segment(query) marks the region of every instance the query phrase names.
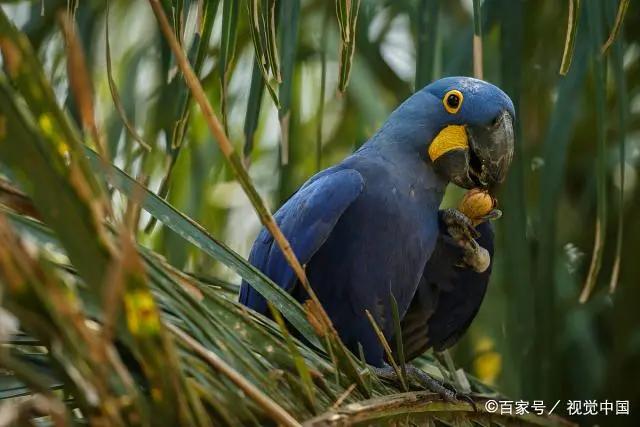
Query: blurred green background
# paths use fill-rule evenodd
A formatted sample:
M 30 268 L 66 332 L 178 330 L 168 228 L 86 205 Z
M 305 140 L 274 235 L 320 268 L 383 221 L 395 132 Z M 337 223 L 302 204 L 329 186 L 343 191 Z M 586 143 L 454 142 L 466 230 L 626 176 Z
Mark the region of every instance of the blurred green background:
M 496 264 L 486 301 L 466 337 L 452 350 L 456 363 L 511 397 L 566 406 L 567 399 L 629 400 L 631 416 L 576 417 L 582 425 L 619 426 L 640 425 L 640 261 L 640 222 L 635 220 L 640 204 L 637 178 L 640 153 L 640 11 L 631 3 L 617 40 L 603 56 L 600 51 L 615 22 L 619 1 L 486 0 L 481 4 L 484 79 L 501 86 L 513 99 L 517 112 L 517 153 L 507 183 L 499 198 L 504 217 L 497 224 Z M 336 2 L 325 0 L 281 0 L 277 41 L 282 81 L 279 88 L 280 111 L 264 88 L 255 60 L 246 1 L 182 1 L 185 49 L 195 53 L 201 13 L 218 13 L 207 48 L 193 61 L 216 113 L 221 111 L 232 142 L 245 153 L 252 178 L 273 211 L 316 171 L 339 161 L 371 136 L 394 108 L 416 89 L 444 75 L 473 75 L 473 5 L 471 0 L 362 0 L 357 18 L 356 45 L 349 84 L 344 94 L 338 91 L 340 34 L 336 18 Z M 67 89 L 64 44 L 55 21 L 54 10 L 73 10 L 96 88 L 98 118 L 108 136 L 109 151 L 117 165 L 134 175 L 142 171 L 150 177 L 149 187 L 245 257 L 260 226 L 255 213 L 231 174 L 197 107 L 188 100 L 186 84 L 176 77 L 176 64 L 146 1 L 111 0 L 109 21 L 112 76 L 120 94 L 122 110 L 152 150 L 147 154 L 126 130 L 110 95 L 105 54 L 106 1 L 45 0 L 41 1 L 0 1 L 19 27 L 25 31 L 40 54 L 59 97 L 79 123 L 78 109 Z M 140 232 L 140 242 L 162 254 L 178 268 L 235 281 L 239 278 L 145 215 L 146 232 Z M 567 76 L 559 76 L 570 6 L 580 4 L 575 49 Z M 579 302 L 595 251 L 594 289 L 586 303 Z M 450 187 L 444 204 L 454 205 L 462 192 Z M 222 26 L 221 14 L 236 14 L 236 25 Z

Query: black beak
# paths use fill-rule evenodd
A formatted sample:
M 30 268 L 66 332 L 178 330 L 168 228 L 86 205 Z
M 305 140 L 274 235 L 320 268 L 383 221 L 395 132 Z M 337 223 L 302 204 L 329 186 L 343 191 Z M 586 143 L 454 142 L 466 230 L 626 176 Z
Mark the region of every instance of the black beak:
M 513 157 L 514 149 L 513 117 L 505 110 L 487 126 L 473 126 L 467 127 L 467 133 L 469 144 L 469 176 L 479 187 L 488 190 L 489 194 L 494 194 L 505 179 Z
M 436 171 L 456 185 L 466 189 L 479 188 L 487 191 L 494 196 L 500 185 L 505 179 L 512 160 L 514 149 L 514 141 L 513 118 L 509 112 L 503 111 L 487 125 L 465 126 L 467 140 L 465 145 L 451 148 L 432 161 Z

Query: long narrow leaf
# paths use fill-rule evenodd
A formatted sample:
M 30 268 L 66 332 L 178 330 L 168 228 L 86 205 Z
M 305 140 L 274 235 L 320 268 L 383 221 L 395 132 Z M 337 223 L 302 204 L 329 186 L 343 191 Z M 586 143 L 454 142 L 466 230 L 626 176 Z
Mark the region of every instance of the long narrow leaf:
M 221 113 L 223 125 L 228 134 L 227 115 L 227 87 L 231 69 L 235 58 L 236 35 L 238 24 L 239 10 L 241 1 L 223 1 L 222 22 L 221 48 L 219 57 L 220 65 L 221 101 Z
M 351 72 L 356 45 L 356 30 L 357 22 L 360 6 L 360 0 L 336 0 L 336 9 L 341 36 L 340 55 L 340 62 L 338 84 L 339 92 L 345 92 Z
M 254 47 L 256 62 L 259 67 L 267 89 L 276 107 L 280 109 L 280 102 L 275 90 L 271 84 L 269 71 L 274 69 L 270 58 L 275 58 L 273 51 L 273 40 L 272 33 L 276 30 L 266 26 L 271 24 L 271 16 L 265 17 L 264 9 L 260 7 L 260 0 L 249 0 L 246 2 L 250 22 L 249 26 Z M 275 19 L 273 23 L 275 26 Z
M 569 70 L 571 63 L 577 35 L 579 13 L 580 11 L 580 0 L 568 0 L 569 8 L 565 45 L 560 68 L 560 75 L 566 75 Z
M 523 50 L 525 45 L 525 11 L 522 2 L 514 2 L 510 0 L 502 0 L 499 6 L 501 10 L 501 34 L 500 38 L 502 87 L 513 101 L 516 115 L 514 154 L 504 192 L 500 196 L 502 205 L 507 213 L 501 220 L 501 233 L 495 237 L 502 239 L 503 247 L 509 248 L 496 255 L 504 260 L 502 271 L 506 283 L 518 283 L 518 286 L 505 287 L 508 300 L 514 302 L 507 307 L 510 318 L 518 318 L 519 322 L 505 322 L 505 332 L 506 336 L 533 336 L 535 332 L 535 320 L 536 307 L 530 304 L 533 286 L 530 244 L 527 235 L 526 172 L 530 163 L 525 149 L 526 143 L 524 131 L 523 102 L 525 84 L 522 72 L 525 61 Z M 510 340 L 508 349 L 505 353 L 505 358 L 515 371 L 522 372 L 522 381 L 518 381 L 516 392 L 522 395 L 535 395 L 535 370 L 529 367 L 535 366 L 535 354 L 531 349 L 530 344 L 524 344 L 518 340 Z
M 11 88 L 1 72 L 0 74 L 0 113 L 6 126 L 0 134 L 0 156 L 5 164 L 13 169 L 21 172 L 25 189 L 32 196 L 44 219 L 57 231 L 71 258 L 88 282 L 98 286 L 102 284 L 107 261 L 111 249 L 110 242 L 102 223 L 106 209 L 103 198 L 97 193 L 92 193 L 90 182 L 95 177 L 82 172 L 89 169 L 82 154 L 78 155 L 79 144 L 74 146 L 75 141 L 66 139 L 60 129 L 60 124 L 52 120 L 52 115 L 44 114 L 38 119 L 17 106 L 17 95 Z M 53 205 L 57 206 L 56 210 L 46 209 Z
M 330 13 L 326 10 L 324 13 L 322 28 L 321 47 L 321 77 L 317 115 L 316 144 L 316 170 L 320 170 L 322 168 L 323 144 L 324 109 L 325 103 L 327 72 L 327 40 L 329 28 L 329 19 Z
M 434 64 L 437 55 L 435 47 L 438 35 L 437 33 L 440 11 L 441 2 L 425 0 L 420 0 L 418 4 L 417 21 L 418 21 L 416 43 L 417 48 L 416 61 L 416 72 L 415 83 L 416 89 L 420 89 L 433 80 Z
M 256 60 L 254 60 L 250 87 L 248 104 L 245 116 L 244 129 L 244 136 L 245 138 L 243 150 L 243 157 L 245 165 L 248 165 L 250 156 L 255 143 L 255 136 L 257 129 L 260 115 L 265 84 L 260 70 L 260 66 Z
M 605 240 L 605 230 L 607 217 L 606 149 L 605 110 L 605 78 L 604 59 L 599 48 L 602 44 L 602 23 L 601 18 L 602 8 L 600 2 L 593 0 L 587 0 L 586 4 L 589 32 L 592 49 L 592 56 L 594 70 L 596 111 L 597 153 L 595 166 L 597 185 L 597 214 L 594 247 L 590 266 L 580 299 L 580 303 L 586 303 L 595 285 L 600 270 Z
M 617 14 L 615 22 L 610 34 L 606 42 L 602 47 L 602 54 L 605 54 L 616 39 L 621 28 L 630 2 L 630 0 L 620 0 Z
M 480 0 L 473 0 L 473 15 L 474 25 L 473 48 L 473 52 L 474 76 L 479 79 L 483 79 L 483 59 L 482 36 L 482 23 L 481 4 Z
M 300 17 L 300 0 L 281 0 L 279 5 L 280 9 L 280 35 L 281 45 L 280 49 L 281 57 L 280 61 L 282 65 L 282 84 L 280 88 L 279 98 L 281 105 L 279 112 L 279 116 L 281 131 L 281 162 L 284 166 L 288 163 L 289 151 L 289 142 L 291 111 L 292 107 L 295 64 L 298 40 L 298 33 Z
M 609 289 L 611 293 L 615 292 L 618 283 L 623 249 L 624 225 L 624 204 L 625 182 L 626 152 L 626 134 L 628 130 L 628 102 L 626 78 L 623 67 L 623 51 L 624 44 L 622 39 L 618 37 L 613 43 L 613 53 L 610 58 L 612 64 L 614 80 L 616 87 L 616 93 L 619 99 L 619 121 L 620 125 L 619 136 L 619 183 L 618 206 L 618 222 L 615 257 L 610 280 Z M 616 18 L 616 26 L 618 21 Z

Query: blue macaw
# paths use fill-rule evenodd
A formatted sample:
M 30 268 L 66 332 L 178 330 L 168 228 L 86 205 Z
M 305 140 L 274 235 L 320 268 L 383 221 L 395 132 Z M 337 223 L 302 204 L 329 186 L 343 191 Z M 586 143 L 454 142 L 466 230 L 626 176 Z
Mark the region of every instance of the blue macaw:
M 513 123 L 515 116 L 513 103 L 503 91 L 488 82 L 468 77 L 449 77 L 435 81 L 414 94 L 397 108 L 374 136 L 343 161 L 314 175 L 276 212 L 275 219 L 301 263 L 305 265 L 310 283 L 346 346 L 357 355 L 360 343 L 367 363 L 380 373 L 389 371 L 383 349 L 364 311 L 369 310 L 388 341 L 394 336 L 389 294 L 396 298 L 400 315 L 404 318 L 412 303 L 416 304 L 424 291 L 421 285 L 438 266 L 429 264 L 441 234 L 439 215 L 467 229 L 467 235 L 475 232 L 468 218 L 456 211 L 439 211 L 445 187 L 450 182 L 467 189 L 480 188 L 493 194 L 505 178 L 513 155 Z M 302 303 L 309 298 L 271 236 L 264 228 L 258 234 L 249 256 L 249 262 Z M 240 292 L 240 303 L 269 316 L 266 300 L 244 280 Z M 446 396 L 448 392 L 422 372 L 412 372 L 417 382 Z

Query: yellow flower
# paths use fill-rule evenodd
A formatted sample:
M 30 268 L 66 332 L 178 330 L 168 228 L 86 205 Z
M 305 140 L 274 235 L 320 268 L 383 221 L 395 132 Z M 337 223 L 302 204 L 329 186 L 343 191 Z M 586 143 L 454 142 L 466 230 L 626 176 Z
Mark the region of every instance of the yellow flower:
M 489 338 L 485 336 L 477 340 L 475 344 L 476 357 L 473 364 L 474 366 L 474 375 L 482 381 L 490 385 L 494 385 L 502 369 L 502 357 L 495 349 L 494 342 Z

